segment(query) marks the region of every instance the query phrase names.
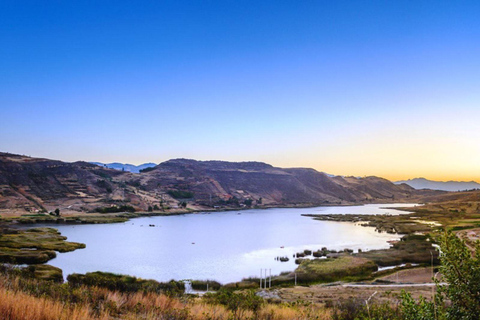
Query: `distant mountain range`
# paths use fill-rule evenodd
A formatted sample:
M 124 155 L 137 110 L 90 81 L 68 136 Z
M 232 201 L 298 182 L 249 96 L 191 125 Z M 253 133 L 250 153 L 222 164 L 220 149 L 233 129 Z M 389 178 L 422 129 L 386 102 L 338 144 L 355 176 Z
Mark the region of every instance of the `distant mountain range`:
M 188 208 L 200 210 L 215 208 L 237 208 L 253 206 L 261 207 L 284 206 L 342 205 L 370 203 L 419 202 L 427 196 L 436 196 L 443 191 L 417 190 L 405 184 L 396 185 L 385 179 L 373 176 L 360 178 L 336 176 L 332 177 L 310 168 L 278 168 L 265 163 L 255 162 L 200 161 L 184 159 L 169 160 L 140 173 L 127 172 L 130 168 L 120 163 L 117 170 L 111 169 L 104 165 L 98 165 L 82 161 L 70 163 L 48 159 L 34 158 L 0 152 L 0 214 L 13 212 L 22 213 L 43 210 L 49 211 L 59 208 L 64 212 L 92 212 L 99 208 L 111 207 L 113 205 L 128 205 L 142 211 L 155 206 L 173 209 L 188 202 Z
M 416 189 L 427 189 L 449 191 L 460 191 L 476 189 L 480 189 L 480 184 L 474 181 L 465 182 L 463 181 L 434 181 L 423 178 L 416 178 L 407 180 L 394 182 L 396 185 L 404 183 Z
M 120 163 L 117 162 L 113 163 L 109 163 L 93 162 L 89 162 L 91 163 L 100 166 L 122 171 L 126 171 L 134 173 L 139 173 L 141 169 L 142 170 L 148 168 L 154 167 L 158 164 L 152 163 L 146 163 L 136 166 L 136 165 Z

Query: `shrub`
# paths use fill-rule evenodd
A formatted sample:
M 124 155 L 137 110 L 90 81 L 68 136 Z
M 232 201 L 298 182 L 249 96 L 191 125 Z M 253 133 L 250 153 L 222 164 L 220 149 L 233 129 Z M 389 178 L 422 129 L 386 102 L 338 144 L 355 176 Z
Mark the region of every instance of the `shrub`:
M 480 242 L 476 242 L 474 254 L 466 245 L 465 242 L 449 231 L 440 237 L 440 245 L 442 254 L 440 258 L 441 264 L 439 270 L 442 275 L 442 280 L 449 285 L 440 285 L 437 279 L 437 293 L 432 301 L 428 301 L 422 298 L 418 301 L 414 301 L 410 294 L 406 293 L 402 294 L 402 312 L 405 319 L 443 319 L 452 320 L 457 319 L 472 320 L 477 319 L 480 314 Z M 445 299 L 451 301 L 448 305 L 444 303 Z
M 171 281 L 167 283 L 161 283 L 154 280 L 146 280 L 130 276 L 103 272 L 91 272 L 93 273 L 79 274 L 72 274 L 67 277 L 69 283 L 74 286 L 86 285 L 89 286 L 96 286 L 106 288 L 110 290 L 116 290 L 122 292 L 153 292 L 160 293 L 160 292 L 172 295 L 179 295 L 183 293 L 185 288 L 183 283 L 175 281 Z
M 101 213 L 110 213 L 129 212 L 131 213 L 135 212 L 135 208 L 131 206 L 127 205 L 123 205 L 121 206 L 101 207 L 96 208 L 95 211 Z
M 194 195 L 193 193 L 188 191 L 174 190 L 169 190 L 167 193 L 171 196 L 176 199 L 189 199 L 194 197 Z
M 243 317 L 243 312 L 247 310 L 251 311 L 256 315 L 264 302 L 263 298 L 256 295 L 254 290 L 247 290 L 243 292 L 235 292 L 231 290 L 224 289 L 220 289 L 217 293 L 213 293 L 204 295 L 204 298 L 207 303 L 214 304 L 220 304 L 225 306 L 228 310 L 232 311 L 233 315 L 233 319 L 239 319 Z

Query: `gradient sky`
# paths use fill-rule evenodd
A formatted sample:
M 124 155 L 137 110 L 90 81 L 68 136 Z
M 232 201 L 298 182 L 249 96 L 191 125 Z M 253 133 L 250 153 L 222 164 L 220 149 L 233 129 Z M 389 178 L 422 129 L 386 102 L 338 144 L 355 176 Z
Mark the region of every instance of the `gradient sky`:
M 79 160 L 128 163 L 158 162 L 181 157 L 203 160 L 262 161 L 283 167 L 309 167 L 335 174 L 362 176 L 376 175 L 395 180 L 421 176 L 432 179 L 480 180 L 480 1 L 118 1 L 4 1 L 0 2 L 0 151 L 71 161 Z

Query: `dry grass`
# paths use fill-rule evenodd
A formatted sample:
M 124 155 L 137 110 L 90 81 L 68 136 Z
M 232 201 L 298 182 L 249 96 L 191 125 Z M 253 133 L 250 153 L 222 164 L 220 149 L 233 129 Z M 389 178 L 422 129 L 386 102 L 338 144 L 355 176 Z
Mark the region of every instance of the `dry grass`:
M 2 288 L 0 290 L 0 318 L 4 320 L 75 320 L 90 319 L 90 310 L 85 306 L 77 306 L 73 307 L 45 298 L 37 298 L 21 292 L 10 291 Z M 100 317 L 97 319 L 108 319 L 108 317 Z
M 175 297 L 154 293 L 124 293 L 96 287 L 71 287 L 67 284 L 57 284 L 49 282 L 6 275 L 0 275 L 0 320 L 39 320 L 76 319 L 80 320 L 97 319 L 143 319 L 148 320 L 159 319 L 182 320 L 186 319 L 203 320 L 224 320 L 233 319 L 233 313 L 222 305 L 206 303 L 203 299 L 185 296 Z M 317 305 L 305 304 L 273 304 L 265 303 L 255 314 L 250 310 L 245 310 L 237 314 L 236 319 L 280 320 L 295 319 L 330 319 L 330 311 Z

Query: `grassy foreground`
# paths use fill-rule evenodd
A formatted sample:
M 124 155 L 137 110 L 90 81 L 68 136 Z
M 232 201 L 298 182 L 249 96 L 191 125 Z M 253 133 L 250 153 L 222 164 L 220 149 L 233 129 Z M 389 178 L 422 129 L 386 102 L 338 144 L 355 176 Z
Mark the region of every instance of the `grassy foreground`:
M 74 284 L 40 280 L 26 277 L 16 269 L 2 267 L 0 271 L 0 319 L 12 320 L 95 319 L 169 319 L 173 320 L 194 319 L 202 320 L 253 319 L 276 319 L 280 320 L 293 319 L 331 319 L 330 311 L 323 307 L 310 304 L 289 303 L 271 304 L 254 295 L 252 291 L 236 292 L 228 292 L 222 295 L 203 298 L 194 297 L 170 291 L 157 292 L 157 288 L 148 287 L 145 282 L 119 276 L 112 278 L 106 274 L 96 274 L 90 279 L 101 280 L 109 279 L 108 284 L 116 283 L 117 290 L 108 289 L 108 285 L 102 286 L 83 284 L 89 281 L 82 277 L 77 277 L 78 282 Z M 123 287 L 117 283 L 136 283 L 142 290 L 129 290 L 134 287 Z

